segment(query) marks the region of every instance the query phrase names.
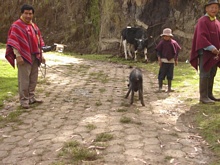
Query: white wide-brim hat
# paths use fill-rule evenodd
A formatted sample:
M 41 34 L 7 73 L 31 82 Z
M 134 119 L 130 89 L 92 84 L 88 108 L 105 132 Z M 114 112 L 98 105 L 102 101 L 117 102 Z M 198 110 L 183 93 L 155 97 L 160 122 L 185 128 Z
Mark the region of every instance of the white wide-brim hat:
M 169 36 L 173 37 L 172 30 L 170 28 L 166 28 L 162 31 L 164 32 L 159 36 Z

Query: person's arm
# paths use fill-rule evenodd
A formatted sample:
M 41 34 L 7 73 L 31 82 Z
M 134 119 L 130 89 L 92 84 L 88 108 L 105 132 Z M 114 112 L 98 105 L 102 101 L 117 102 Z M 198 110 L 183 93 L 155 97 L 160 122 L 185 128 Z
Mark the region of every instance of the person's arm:
M 157 51 L 157 55 L 159 67 L 160 66 L 162 65 L 161 59 L 161 55 L 159 51 Z
M 219 54 L 219 50 L 217 50 L 217 48 L 213 45 L 211 45 L 203 49 L 206 50 L 210 51 L 214 54 Z
M 175 59 L 174 57 L 175 66 L 179 65 L 178 64 L 178 57 L 176 57 Z
M 24 64 L 24 61 L 22 57 L 18 51 L 17 49 L 13 48 L 13 51 L 16 57 L 16 61 L 18 65 L 20 65 Z

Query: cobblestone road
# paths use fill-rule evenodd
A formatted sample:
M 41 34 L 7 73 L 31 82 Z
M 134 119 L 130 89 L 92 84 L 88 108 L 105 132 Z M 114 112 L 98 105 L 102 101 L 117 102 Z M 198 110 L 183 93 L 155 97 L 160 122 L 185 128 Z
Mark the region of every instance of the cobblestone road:
M 31 107 L 29 110 L 23 112 L 19 117 L 19 122 L 15 122 L 7 123 L 4 127 L 0 129 L 0 165 L 50 165 L 55 162 L 59 162 L 58 154 L 65 142 L 75 140 L 85 144 L 90 144 L 99 133 L 108 133 L 113 135 L 113 139 L 107 142 L 107 147 L 103 150 L 97 150 L 102 157 L 102 161 L 93 163 L 99 165 L 164 165 L 168 164 L 179 165 L 208 165 L 211 158 L 208 151 L 204 150 L 202 143 L 203 141 L 198 135 L 189 132 L 189 127 L 182 122 L 181 117 L 189 108 L 180 100 L 181 94 L 175 93 L 156 93 L 157 87 L 157 79 L 155 75 L 146 71 L 144 73 L 144 95 L 145 107 L 142 107 L 140 101 L 137 100 L 137 93 L 133 105 L 129 106 L 129 99 L 124 98 L 127 91 L 128 75 L 132 69 L 125 65 L 103 62 L 88 61 L 69 57 L 63 57 L 47 54 L 47 63 L 48 67 L 45 81 L 38 84 L 37 91 L 38 97 L 44 100 L 43 104 Z M 3 114 L 16 109 L 19 105 L 17 101 L 12 103 L 8 103 L 1 113 Z M 126 124 L 119 121 L 125 116 L 133 121 Z M 88 123 L 97 127 L 89 132 L 87 127 Z

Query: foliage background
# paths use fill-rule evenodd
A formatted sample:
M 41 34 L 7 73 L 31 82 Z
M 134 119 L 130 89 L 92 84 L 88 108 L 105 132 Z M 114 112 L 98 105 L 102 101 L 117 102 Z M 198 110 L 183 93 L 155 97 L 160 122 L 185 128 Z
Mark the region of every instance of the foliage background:
M 160 38 L 163 28 L 169 27 L 173 30 L 174 38 L 182 45 L 182 51 L 180 55 L 180 60 L 184 61 L 187 60 L 190 52 L 192 35 L 196 21 L 203 13 L 205 0 L 124 0 L 59 0 L 6 0 L 8 1 L 0 0 L 1 5 L 0 10 L 2 14 L 0 21 L 0 42 L 5 43 L 7 38 L 7 32 L 12 22 L 19 18 L 20 14 L 20 7 L 25 3 L 33 5 L 35 9 L 35 15 L 34 22 L 37 23 L 41 30 L 47 45 L 51 45 L 55 43 L 62 43 L 67 45 L 66 51 L 73 51 L 77 53 L 111 53 L 114 55 L 123 55 L 119 50 L 120 42 L 120 31 L 128 25 L 137 26 L 144 25 L 148 25 L 148 33 L 154 38 L 150 41 L 149 48 L 149 56 L 151 60 L 155 60 L 154 49 Z

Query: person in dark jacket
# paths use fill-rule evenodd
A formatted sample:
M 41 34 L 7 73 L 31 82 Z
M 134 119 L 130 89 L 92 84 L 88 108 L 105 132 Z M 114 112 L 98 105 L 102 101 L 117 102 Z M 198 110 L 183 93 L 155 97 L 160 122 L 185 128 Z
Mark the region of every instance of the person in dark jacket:
M 220 4 L 219 4 L 218 0 L 209 0 L 209 1 L 205 6 L 205 15 L 199 18 L 195 29 L 192 43 L 192 47 L 191 51 L 190 60 L 191 65 L 197 70 L 199 65 L 199 84 L 200 102 L 206 104 L 212 104 L 216 102 L 214 101 L 220 101 L 220 99 L 215 98 L 213 95 L 213 90 L 214 78 L 216 74 L 218 66 L 220 66 L 220 57 L 219 59 L 220 50 L 219 52 L 220 46 L 220 23 L 216 18 L 216 16 L 219 11 Z
M 168 88 L 167 92 L 172 92 L 173 90 L 171 89 L 172 83 L 173 78 L 174 64 L 177 65 L 178 63 L 178 54 L 181 48 L 177 42 L 173 38 L 172 30 L 170 28 L 166 28 L 162 31 L 164 32 L 161 34 L 162 39 L 156 47 L 156 49 L 159 65 L 160 67 L 158 77 L 159 88 L 159 92 L 162 92 L 163 81 L 167 76 L 168 84 Z

